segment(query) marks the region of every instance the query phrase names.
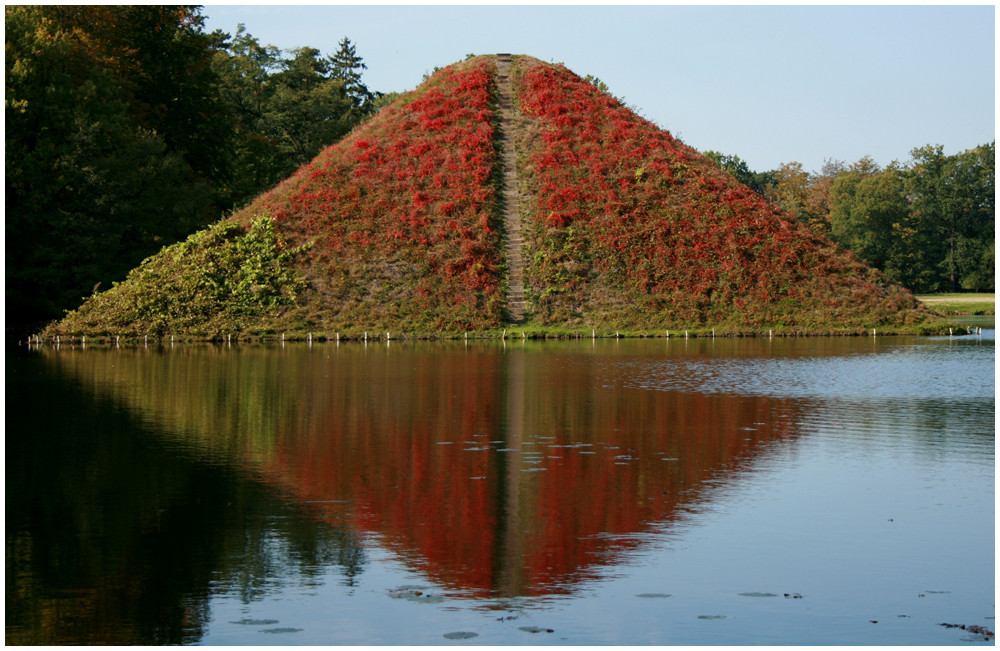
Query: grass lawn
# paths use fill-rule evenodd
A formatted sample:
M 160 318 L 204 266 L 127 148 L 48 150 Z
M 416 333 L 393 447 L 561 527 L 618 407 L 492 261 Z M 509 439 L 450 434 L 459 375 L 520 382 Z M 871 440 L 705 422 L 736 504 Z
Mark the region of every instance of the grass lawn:
M 995 293 L 946 293 L 941 294 L 917 295 L 916 298 L 929 306 L 946 314 L 971 314 L 976 315 L 995 314 Z

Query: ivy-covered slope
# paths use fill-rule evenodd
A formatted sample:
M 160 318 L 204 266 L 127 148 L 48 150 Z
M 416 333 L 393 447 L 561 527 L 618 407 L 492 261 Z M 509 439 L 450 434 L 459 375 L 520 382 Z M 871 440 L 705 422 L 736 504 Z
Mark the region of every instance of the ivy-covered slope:
M 495 57 L 479 56 L 441 70 L 228 220 L 152 257 L 109 291 L 91 297 L 45 334 L 217 336 L 223 334 L 395 332 L 422 335 L 497 330 L 507 324 L 503 200 Z M 719 328 L 722 332 L 924 330 L 936 319 L 907 292 L 826 239 L 790 219 L 693 150 L 566 69 L 527 57 L 514 57 L 515 119 L 502 128 L 516 140 L 519 204 L 526 237 L 523 250 L 530 325 L 552 328 L 646 330 Z

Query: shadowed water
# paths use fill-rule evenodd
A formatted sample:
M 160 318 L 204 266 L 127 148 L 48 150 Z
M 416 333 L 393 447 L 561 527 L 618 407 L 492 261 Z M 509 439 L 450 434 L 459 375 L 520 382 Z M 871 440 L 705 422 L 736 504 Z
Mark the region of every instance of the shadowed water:
M 994 340 L 989 329 L 981 336 L 930 338 L 686 339 L 562 342 L 428 343 L 52 348 L 7 356 L 7 644 L 983 644 L 990 638 L 940 623 L 994 627 Z

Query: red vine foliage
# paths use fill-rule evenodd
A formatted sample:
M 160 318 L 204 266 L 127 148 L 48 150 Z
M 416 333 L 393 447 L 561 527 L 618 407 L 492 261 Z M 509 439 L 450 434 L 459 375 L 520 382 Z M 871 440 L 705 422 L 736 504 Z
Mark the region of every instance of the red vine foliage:
M 860 263 L 853 255 L 779 212 L 772 204 L 712 164 L 708 159 L 564 68 L 527 59 L 517 87 L 521 110 L 534 119 L 534 138 L 529 138 L 535 197 L 533 253 L 534 265 L 529 273 L 541 319 L 639 327 L 716 325 L 751 326 L 825 326 L 901 322 L 916 304 L 911 294 Z
M 493 101 L 495 85 L 492 60 L 483 58 L 443 69 L 414 92 L 406 94 L 257 201 L 248 210 L 272 214 L 283 232 L 298 242 L 313 242 L 311 282 L 325 301 L 323 319 L 337 324 L 378 326 L 405 321 L 418 328 L 459 330 L 490 327 L 500 321 L 502 307 L 498 194 L 493 180 L 497 163 Z

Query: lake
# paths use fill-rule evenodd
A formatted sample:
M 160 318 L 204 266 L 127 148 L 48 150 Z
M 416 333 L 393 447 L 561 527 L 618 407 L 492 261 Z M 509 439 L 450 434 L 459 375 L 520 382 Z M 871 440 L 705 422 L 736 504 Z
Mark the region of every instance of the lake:
M 41 347 L 8 346 L 6 364 L 6 644 L 419 645 L 919 645 L 993 644 L 995 608 L 995 338 L 991 321 L 981 334 L 950 337 L 858 337 L 427 342 Z

